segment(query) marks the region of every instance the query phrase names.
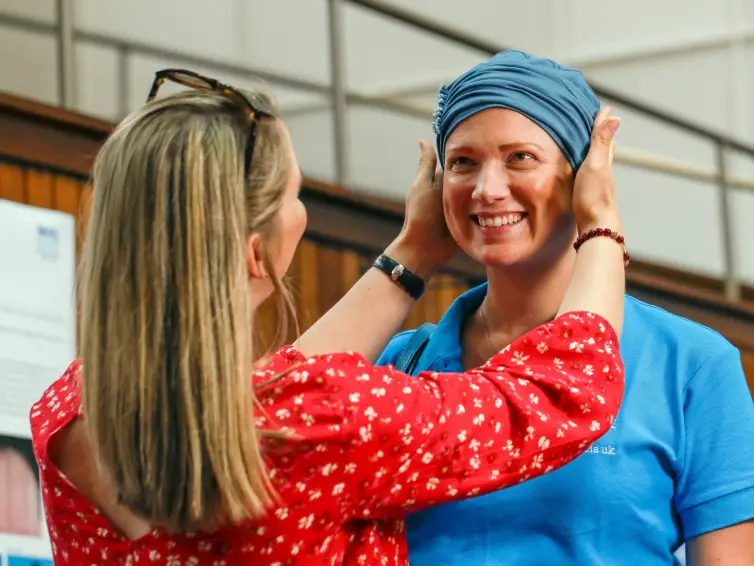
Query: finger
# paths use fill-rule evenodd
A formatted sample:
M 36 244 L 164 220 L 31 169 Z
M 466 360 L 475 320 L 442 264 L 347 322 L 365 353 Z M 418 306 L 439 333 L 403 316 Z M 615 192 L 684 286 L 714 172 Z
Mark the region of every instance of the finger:
M 420 139 L 419 144 L 421 151 L 421 155 L 416 178 L 417 181 L 423 181 L 432 182 L 435 169 L 437 165 L 437 158 L 433 147 L 430 142 Z
M 437 190 L 442 190 L 444 173 L 442 167 L 438 164 L 435 169 L 434 174 L 432 186 Z
M 591 143 L 586 159 L 593 166 L 609 165 L 612 161 L 614 137 L 617 130 L 620 125 L 620 118 L 611 115 L 605 117 L 599 125 L 593 129 Z
M 597 128 L 610 116 L 612 112 L 612 107 L 608 106 L 601 107 L 596 116 L 593 125 L 593 131 Z

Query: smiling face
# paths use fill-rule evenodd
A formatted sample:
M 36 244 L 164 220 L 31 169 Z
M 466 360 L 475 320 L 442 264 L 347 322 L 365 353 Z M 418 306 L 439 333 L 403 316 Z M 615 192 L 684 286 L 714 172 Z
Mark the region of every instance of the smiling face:
M 571 204 L 573 180 L 572 168 L 552 138 L 539 126 L 521 114 L 512 110 L 493 108 L 478 113 L 460 123 L 448 138 L 444 160 L 445 166 L 443 195 L 445 215 L 451 233 L 462 249 L 471 257 L 489 267 L 544 265 L 554 262 L 569 250 L 575 236 L 575 227 Z

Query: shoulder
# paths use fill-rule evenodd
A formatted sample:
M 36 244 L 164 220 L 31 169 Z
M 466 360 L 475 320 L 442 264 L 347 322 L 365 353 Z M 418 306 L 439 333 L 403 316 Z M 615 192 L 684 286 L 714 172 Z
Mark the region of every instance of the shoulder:
M 81 374 L 83 366 L 81 360 L 76 360 L 71 363 L 63 374 L 47 388 L 39 400 L 32 405 L 30 412 L 30 421 L 34 450 L 38 459 L 44 455 L 48 439 L 68 424 L 78 415 L 81 408 L 80 385 Z
M 740 356 L 737 348 L 718 332 L 708 327 L 632 297 L 626 295 L 624 331 L 622 341 L 630 351 L 638 346 L 658 353 L 662 350 L 671 354 L 690 369 L 699 368 L 710 361 L 732 359 L 740 364 Z

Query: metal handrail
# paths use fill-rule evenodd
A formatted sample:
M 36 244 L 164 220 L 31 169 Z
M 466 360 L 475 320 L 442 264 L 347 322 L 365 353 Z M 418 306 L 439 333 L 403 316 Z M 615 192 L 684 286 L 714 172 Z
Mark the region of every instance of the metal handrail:
M 343 73 L 345 54 L 341 44 L 343 20 L 341 7 L 346 2 L 403 23 L 451 42 L 489 54 L 497 53 L 505 48 L 379 0 L 328 0 L 331 72 L 330 83 L 325 84 L 281 74 L 268 70 L 239 65 L 140 42 L 115 38 L 94 32 L 74 29 L 70 0 L 57 0 L 57 23 L 49 23 L 7 14 L 0 14 L 0 24 L 57 36 L 59 98 L 63 106 L 70 106 L 75 98 L 73 70 L 73 42 L 82 41 L 109 47 L 118 52 L 118 112 L 124 116 L 129 110 L 125 95 L 129 81 L 128 57 L 136 54 L 182 62 L 195 67 L 212 69 L 216 72 L 258 79 L 282 86 L 328 96 L 332 108 L 336 146 L 335 157 L 338 184 L 351 185 L 348 173 L 346 111 L 348 105 L 361 105 L 380 108 L 408 116 L 428 119 L 432 111 L 384 97 L 348 91 Z M 646 169 L 718 184 L 721 208 L 726 278 L 726 298 L 733 300 L 741 298 L 735 262 L 733 231 L 730 216 L 729 191 L 732 187 L 754 192 L 754 180 L 728 176 L 725 170 L 725 152 L 732 149 L 754 157 L 754 148 L 732 138 L 589 82 L 598 96 L 708 140 L 716 146 L 717 169 L 707 169 L 673 161 L 630 148 L 617 148 L 615 154 L 616 162 Z
M 373 12 L 411 26 L 420 30 L 465 47 L 477 50 L 488 55 L 493 55 L 508 48 L 479 38 L 473 35 L 432 20 L 407 9 L 398 7 L 380 0 L 343 0 L 349 3 L 369 10 Z M 607 88 L 589 80 L 589 85 L 598 97 L 605 99 L 694 134 L 722 144 L 730 148 L 754 157 L 754 148 L 730 137 L 663 110 L 651 106 L 611 89 Z

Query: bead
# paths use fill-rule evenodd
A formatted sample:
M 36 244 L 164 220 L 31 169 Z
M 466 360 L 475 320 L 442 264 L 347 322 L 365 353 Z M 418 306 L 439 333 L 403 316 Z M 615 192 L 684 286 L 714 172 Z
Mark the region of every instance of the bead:
M 574 248 L 577 252 L 583 244 L 583 243 L 592 238 L 598 236 L 605 236 L 611 238 L 623 248 L 623 252 L 624 265 L 628 267 L 630 260 L 630 256 L 626 249 L 624 237 L 613 230 L 608 228 L 593 228 L 579 235 L 573 245 Z

